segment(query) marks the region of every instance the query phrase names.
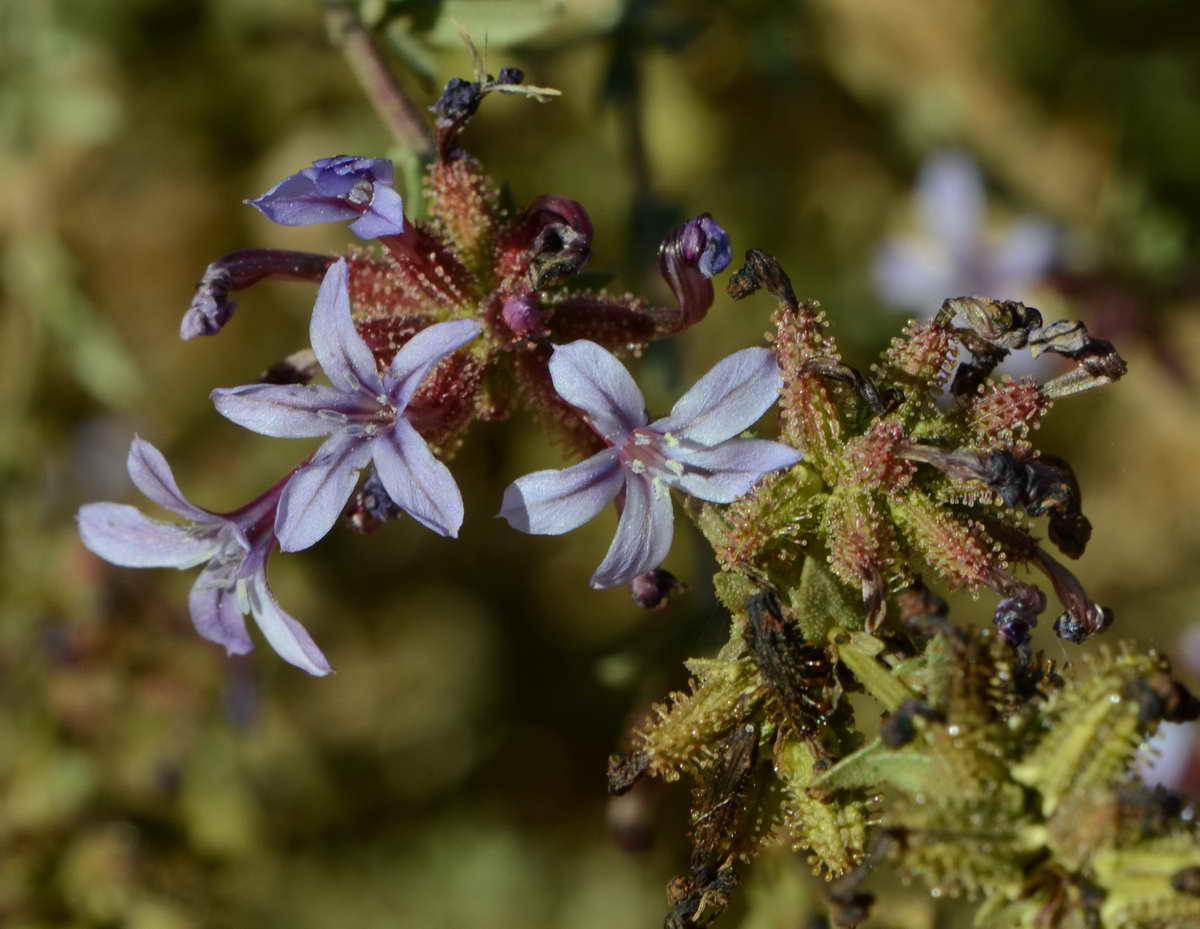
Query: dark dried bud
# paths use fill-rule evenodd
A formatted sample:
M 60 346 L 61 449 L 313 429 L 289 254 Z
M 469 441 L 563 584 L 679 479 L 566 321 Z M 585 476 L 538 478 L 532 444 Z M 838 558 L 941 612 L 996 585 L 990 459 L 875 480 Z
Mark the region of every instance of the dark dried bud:
M 922 700 L 913 698 L 904 701 L 896 711 L 885 718 L 880 727 L 880 737 L 885 746 L 892 749 L 899 748 L 909 743 L 915 738 L 917 731 L 915 721 L 917 717 L 933 721 L 944 721 L 944 715 Z
M 398 519 L 404 513 L 393 501 L 373 469 L 371 474 L 354 495 L 346 511 L 346 518 L 351 529 L 363 535 L 371 534 L 378 530 L 383 524 Z
M 1139 720 L 1145 723 L 1164 721 L 1172 723 L 1187 723 L 1200 718 L 1200 701 L 1184 686 L 1165 673 L 1158 673 L 1145 680 L 1135 681 L 1131 687 L 1131 696 L 1139 703 Z
M 749 249 L 745 256 L 743 267 L 733 274 L 727 284 L 727 293 L 733 300 L 741 300 L 763 287 L 782 304 L 792 308 L 798 307 L 798 301 L 788 275 L 783 270 L 777 259 L 759 249 Z
M 525 75 L 522 69 L 515 67 L 506 67 L 501 69 L 496 79 L 496 83 L 510 85 L 519 85 L 524 82 Z
M 1076 361 L 1076 368 L 1043 384 L 1043 393 L 1053 398 L 1069 395 L 1113 382 L 1126 374 L 1127 366 L 1111 342 L 1091 337 L 1085 325 L 1080 321 L 1062 320 L 1045 327 L 1030 341 L 1030 351 L 1036 357 L 1045 352 L 1058 353 Z
M 436 117 L 436 125 L 439 131 L 462 127 L 477 111 L 483 96 L 482 85 L 477 82 L 471 82 L 455 77 L 448 81 L 440 97 L 429 109 Z
M 1002 639 L 1016 651 L 1019 657 L 1027 658 L 1033 629 L 1037 622 L 1037 616 L 1044 610 L 1046 603 L 1045 597 L 1037 588 L 1027 587 L 1028 595 L 1003 599 L 998 603 L 994 614 L 993 621 Z
M 296 384 L 308 384 L 320 369 L 314 353 L 311 349 L 303 349 L 290 355 L 273 365 L 260 375 L 259 382 L 279 385 Z
M 903 394 L 897 389 L 891 387 L 882 392 L 870 377 L 858 370 L 836 359 L 822 357 L 809 359 L 801 368 L 802 373 L 813 373 L 831 380 L 846 384 L 853 388 L 870 409 L 875 416 L 883 415 L 896 408 L 903 399 Z
M 648 771 L 650 760 L 646 752 L 636 751 L 628 753 L 615 753 L 609 756 L 607 769 L 608 791 L 610 795 L 618 796 L 627 792 Z
M 547 195 L 535 199 L 504 234 L 500 245 L 504 278 L 503 287 L 509 290 L 538 290 L 560 283 L 583 268 L 589 257 L 594 228 L 585 209 L 579 202 L 562 197 Z
M 1179 893 L 1191 896 L 1200 897 L 1200 865 L 1183 868 L 1171 876 L 1170 882 L 1172 889 Z
M 1082 618 L 1069 612 L 1062 613 L 1055 622 L 1053 628 L 1058 637 L 1079 645 L 1094 635 L 1107 629 L 1113 621 L 1113 614 L 1110 609 L 1091 603 L 1087 616 Z
M 644 609 L 661 609 L 667 607 L 671 593 L 687 591 L 687 587 L 668 571 L 658 568 L 635 577 L 630 584 L 632 601 Z
M 948 324 L 957 316 L 961 315 L 969 332 L 993 347 L 1007 351 L 1023 348 L 1029 343 L 1031 334 L 1043 324 L 1042 314 L 1035 308 L 1026 306 L 1020 302 L 972 296 L 950 298 L 944 302 L 936 318 L 942 324 Z

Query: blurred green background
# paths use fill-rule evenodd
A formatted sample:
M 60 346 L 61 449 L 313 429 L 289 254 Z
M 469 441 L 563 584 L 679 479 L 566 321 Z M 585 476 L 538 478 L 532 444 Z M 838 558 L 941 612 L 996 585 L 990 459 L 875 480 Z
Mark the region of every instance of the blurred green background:
M 189 497 L 212 510 L 233 509 L 292 465 L 308 446 L 246 434 L 213 413 L 207 391 L 243 382 L 305 343 L 311 287 L 268 283 L 244 295 L 236 319 L 217 340 L 178 341 L 178 320 L 206 263 L 237 247 L 340 250 L 352 242 L 343 227 L 278 228 L 240 203 L 316 158 L 343 152 L 387 155 L 391 143 L 326 34 L 313 0 L 4 0 L 0 5 L 0 486 L 3 496 L 0 573 L 0 925 L 19 927 L 623 927 L 661 924 L 665 881 L 686 866 L 686 788 L 656 786 L 611 805 L 604 794 L 605 759 L 646 704 L 687 681 L 681 659 L 715 649 L 726 629 L 710 595 L 711 564 L 691 530 L 680 530 L 668 566 L 692 587 L 665 612 L 639 612 L 624 592 L 586 589 L 615 523 L 611 515 L 561 539 L 521 537 L 493 519 L 504 485 L 526 471 L 562 463 L 527 420 L 476 428 L 453 466 L 468 505 L 460 541 L 448 542 L 404 520 L 367 539 L 338 531 L 311 552 L 273 559 L 272 582 L 282 604 L 305 622 L 339 672 L 317 681 L 283 663 L 266 647 L 233 661 L 192 633 L 184 604 L 192 572 L 122 570 L 91 557 L 75 536 L 72 513 L 87 500 L 136 501 L 122 464 L 135 431 L 164 449 Z M 489 69 L 515 64 L 564 95 L 552 104 L 490 97 L 464 140 L 520 203 L 549 192 L 583 201 L 597 227 L 592 270 L 613 272 L 612 288 L 668 298 L 653 269 L 655 246 L 675 221 L 708 209 L 730 230 L 737 250 L 759 246 L 781 257 L 801 296 L 822 300 L 849 363 L 866 367 L 903 322 L 872 272 L 884 241 L 928 239 L 913 190 L 924 164 L 947 149 L 973 159 L 987 188 L 980 249 L 1031 215 L 1055 229 L 1054 264 L 1023 293 L 1050 318 L 1081 317 L 1128 358 L 1131 374 L 1119 385 L 1057 406 L 1038 444 L 1074 462 L 1097 533 L 1077 571 L 1094 597 L 1117 611 L 1113 633 L 1184 658 L 1180 636 L 1200 620 L 1200 413 L 1195 382 L 1200 373 L 1200 8 L 1196 4 L 1067 0 L 846 0 L 623 3 L 612 0 L 391 2 L 367 3 L 368 18 L 397 15 L 385 37 L 414 99 L 426 106 L 447 78 L 471 72 L 453 20 L 487 45 Z M 651 405 L 663 407 L 717 358 L 762 338 L 770 306 L 719 298 L 705 323 L 638 363 Z M 814 910 L 801 859 L 781 851 L 761 858 L 724 926 L 801 927 Z M 891 902 L 868 926 L 965 926 L 965 911 L 880 881 Z M 955 600 L 957 615 L 987 621 L 990 601 Z M 1051 638 L 1042 642 L 1054 658 L 1073 654 Z

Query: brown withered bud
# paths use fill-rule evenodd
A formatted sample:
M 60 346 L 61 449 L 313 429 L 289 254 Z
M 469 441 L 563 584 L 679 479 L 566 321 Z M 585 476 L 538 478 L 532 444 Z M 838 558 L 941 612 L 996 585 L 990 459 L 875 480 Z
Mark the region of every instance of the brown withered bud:
M 798 307 L 798 301 L 788 275 L 774 257 L 758 249 L 751 249 L 746 252 L 743 267 L 733 274 L 726 285 L 727 293 L 733 300 L 741 300 L 763 287 L 782 304 L 789 307 Z
M 319 373 L 320 369 L 314 353 L 311 349 L 303 349 L 289 355 L 266 370 L 258 377 L 261 383 L 281 385 L 296 384 L 307 384 Z
M 529 247 L 529 281 L 534 290 L 538 290 L 560 283 L 581 270 L 590 256 L 590 247 L 594 232 L 589 216 L 581 204 L 567 198 L 544 196 L 537 199 L 526 212 L 527 221 L 539 225 L 538 231 Z
M 1139 720 L 1146 723 L 1161 721 L 1176 723 L 1192 722 L 1200 717 L 1200 702 L 1188 689 L 1165 673 L 1157 673 L 1147 679 L 1135 681 L 1131 686 L 1131 696 L 1139 703 Z
M 942 324 L 949 324 L 960 315 L 967 327 L 961 337 L 968 341 L 970 333 L 987 345 L 1007 351 L 1024 348 L 1029 342 L 1031 334 L 1043 325 L 1043 317 L 1037 309 L 1016 301 L 1001 300 L 975 296 L 963 296 L 945 300 L 935 319 Z M 964 341 L 967 348 L 973 351 L 972 345 Z
M 1091 337 L 1082 321 L 1062 320 L 1045 327 L 1030 340 L 1030 350 L 1034 357 L 1046 352 L 1061 354 L 1074 360 L 1077 366 L 1072 370 L 1043 384 L 1043 393 L 1052 398 L 1057 398 L 1108 384 L 1123 377 L 1128 367 L 1111 342 Z
M 954 337 L 973 355 L 973 360 L 960 365 L 956 371 L 950 388 L 952 395 L 962 397 L 974 394 L 1000 362 L 1004 360 L 1011 350 L 1023 348 L 1028 344 L 1031 333 L 1042 325 L 1042 316 L 1038 310 L 1016 301 L 1007 301 L 981 297 L 966 296 L 948 299 L 944 302 L 935 319 L 935 323 L 946 325 L 960 315 L 967 326 L 953 328 Z
M 1200 865 L 1183 868 L 1171 876 L 1170 882 L 1172 889 L 1179 893 L 1191 896 L 1200 897 Z
M 629 791 L 634 785 L 648 770 L 650 761 L 649 757 L 644 751 L 626 752 L 613 753 L 608 759 L 607 770 L 608 791 L 610 795 L 619 796 Z
M 645 609 L 663 609 L 668 605 L 671 594 L 678 592 L 685 592 L 688 588 L 672 574 L 664 569 L 658 568 L 635 577 L 630 584 L 631 596 L 634 603 Z
M 846 384 L 854 389 L 875 416 L 880 416 L 892 411 L 904 400 L 903 394 L 895 388 L 887 388 L 881 391 L 872 379 L 858 370 L 836 359 L 830 358 L 814 358 L 805 362 L 801 369 L 803 373 L 814 373 L 825 378 Z
M 834 671 L 827 651 L 823 646 L 804 642 L 799 625 L 786 621 L 776 595 L 767 590 L 748 598 L 746 606 L 747 620 L 744 633 L 750 655 L 772 697 L 773 708 L 781 723 L 796 737 L 807 736 L 823 726 L 832 711 L 824 696 L 824 690 Z
M 911 742 L 917 734 L 916 717 L 932 721 L 944 721 L 944 715 L 922 700 L 914 698 L 904 701 L 895 712 L 885 717 L 880 727 L 880 738 L 885 746 L 892 749 L 899 748 Z

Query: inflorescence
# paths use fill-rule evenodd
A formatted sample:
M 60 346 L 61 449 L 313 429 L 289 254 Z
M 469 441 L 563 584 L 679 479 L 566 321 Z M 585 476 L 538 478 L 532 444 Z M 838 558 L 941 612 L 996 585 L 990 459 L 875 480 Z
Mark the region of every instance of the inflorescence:
M 441 536 L 457 536 L 465 505 L 448 464 L 473 422 L 503 419 L 519 403 L 581 462 L 519 478 L 506 490 L 500 515 L 521 532 L 561 534 L 615 503 L 621 514 L 615 539 L 590 581 L 595 588 L 629 584 L 636 601 L 652 609 L 684 586 L 660 567 L 672 543 L 674 494 L 711 544 L 720 566 L 715 589 L 732 616 L 729 641 L 715 658 L 691 660 L 692 686 L 655 710 L 610 765 L 610 789 L 623 793 L 643 776 L 695 779 L 691 863 L 669 886 L 668 927 L 703 926 L 724 911 L 744 859 L 781 836 L 830 881 L 830 912 L 845 926 L 865 918 L 871 899 L 857 886 L 869 869 L 887 862 L 943 891 L 982 898 L 981 923 L 998 926 L 1160 926 L 1200 919 L 1194 824 L 1161 811 L 1175 801 L 1129 780 L 1134 753 L 1162 720 L 1196 719 L 1200 704 L 1171 676 L 1164 658 L 1119 648 L 1074 668 L 1058 668 L 1032 649 L 1031 634 L 1049 599 L 1019 571 L 1043 573 L 1061 606 L 1053 631 L 1072 643 L 1103 633 L 1114 619 L 1035 535 L 1032 521 L 1044 517 L 1048 542 L 1067 560 L 1081 557 L 1093 532 L 1070 464 L 1033 446 L 1030 436 L 1057 400 L 1120 379 L 1126 366 L 1113 346 L 1071 320 L 1046 325 L 1036 308 L 982 295 L 949 298 L 931 320 L 910 323 L 869 372 L 844 362 L 817 304 L 799 300 L 778 261 L 753 249 L 727 285 L 735 301 L 765 290 L 776 301 L 768 347 L 748 347 L 718 362 L 662 418 L 650 420 L 635 381 L 615 356 L 701 322 L 714 301 L 712 279 L 731 263 L 730 237 L 707 213 L 679 226 L 661 245 L 658 262 L 676 305 L 571 288 L 588 259 L 594 230 L 582 204 L 543 195 L 512 216 L 460 138 L 486 93 L 519 89 L 521 72 L 505 68 L 499 80 L 452 81 L 434 108 L 437 156 L 427 172 L 428 217 L 406 217 L 389 161 L 344 155 L 317 161 L 248 203 L 276 222 L 291 225 L 338 221 L 379 247 L 335 256 L 271 250 L 240 250 L 211 263 L 181 324 L 182 338 L 217 335 L 235 315 L 233 294 L 269 277 L 319 283 L 307 348 L 270 367 L 256 383 L 212 391 L 218 413 L 268 437 L 323 437 L 323 443 L 260 496 L 231 513 L 213 513 L 188 502 L 156 448 L 135 437 L 127 461 L 132 482 L 148 497 L 188 522 L 167 524 L 120 503 L 91 503 L 79 511 L 80 537 L 98 556 L 127 567 L 203 567 L 188 600 L 197 632 L 238 655 L 252 648 L 243 617 L 248 612 L 279 656 L 316 676 L 332 667 L 299 622 L 280 609 L 265 581 L 268 556 L 312 547 L 340 520 L 366 534 L 404 513 Z M 993 630 L 958 627 L 924 580 L 997 597 Z M 1011 351 L 1065 357 L 1067 371 L 1044 382 L 992 376 Z M 863 690 L 886 714 L 876 736 L 865 733 L 846 695 Z M 777 437 L 742 436 L 778 402 Z

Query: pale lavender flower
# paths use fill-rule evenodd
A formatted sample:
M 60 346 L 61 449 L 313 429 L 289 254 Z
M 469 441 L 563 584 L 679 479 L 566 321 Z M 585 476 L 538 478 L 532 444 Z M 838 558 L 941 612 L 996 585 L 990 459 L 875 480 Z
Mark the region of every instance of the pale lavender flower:
M 393 166 L 389 160 L 341 155 L 315 161 L 312 166 L 286 178 L 258 198 L 245 201 L 275 222 L 285 225 L 305 225 L 354 219 L 349 229 L 364 240 L 404 232 L 403 200 L 393 187 Z
M 890 239 L 882 244 L 874 262 L 873 274 L 876 291 L 888 303 L 931 316 L 946 298 L 973 295 L 1022 300 L 1051 267 L 1056 255 L 1056 238 L 1050 223 L 1032 216 L 1020 219 L 996 241 L 985 236 L 985 194 L 978 167 L 970 157 L 960 152 L 943 152 L 927 161 L 920 172 L 915 193 L 922 228 L 920 237 Z
M 228 513 L 215 513 L 196 506 L 183 496 L 163 455 L 151 444 L 135 436 L 128 455 L 127 468 L 132 481 L 148 498 L 190 521 L 183 526 L 149 518 L 133 506 L 113 503 L 84 504 L 77 516 L 80 537 L 87 548 L 109 562 L 128 567 L 165 567 L 186 568 L 205 565 L 189 596 L 189 609 L 195 629 L 205 638 L 224 646 L 228 654 L 245 654 L 253 649 L 242 615 L 250 613 L 271 646 L 286 661 L 314 675 L 325 675 L 333 669 L 301 624 L 281 609 L 266 582 L 266 563 L 276 541 L 273 529 L 276 510 L 286 478 L 247 505 Z
M 434 324 L 419 332 L 397 352 L 387 372 L 380 374 L 371 350 L 357 332 L 351 315 L 347 263 L 341 258 L 330 267 L 319 289 L 310 326 L 311 347 L 332 386 L 255 384 L 214 390 L 211 396 L 218 411 L 232 421 L 261 434 L 282 437 L 330 436 L 307 464 L 297 471 L 282 492 L 275 528 L 282 551 L 297 551 L 311 546 L 333 527 L 354 489 L 359 471 L 371 462 L 384 487 L 394 503 L 419 522 L 442 535 L 455 537 L 463 519 L 463 500 L 450 471 L 434 455 L 404 414 L 408 404 L 425 376 L 439 361 L 477 336 L 481 327 L 472 319 Z
M 642 394 L 626 369 L 612 354 L 593 342 L 582 340 L 555 347 L 548 367 L 556 391 L 582 414 L 610 447 L 571 468 L 536 472 L 519 479 L 506 489 L 500 514 L 516 529 L 533 534 L 562 534 L 593 518 L 609 502 L 623 494 L 622 510 L 616 534 L 605 558 L 591 579 L 593 588 L 617 587 L 658 566 L 668 554 L 673 534 L 673 512 L 668 487 L 674 487 L 703 500 L 725 504 L 740 498 L 766 473 L 795 464 L 803 457 L 797 450 L 773 441 L 733 438 L 754 423 L 777 399 L 782 383 L 775 355 L 765 348 L 744 349 L 720 361 L 681 398 L 668 416 L 648 424 Z

